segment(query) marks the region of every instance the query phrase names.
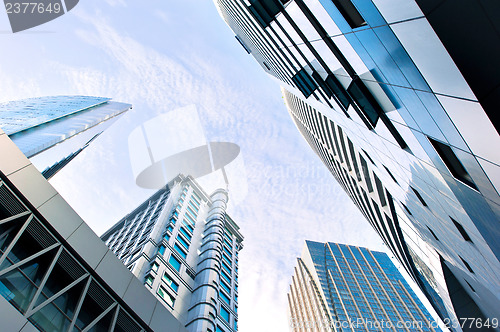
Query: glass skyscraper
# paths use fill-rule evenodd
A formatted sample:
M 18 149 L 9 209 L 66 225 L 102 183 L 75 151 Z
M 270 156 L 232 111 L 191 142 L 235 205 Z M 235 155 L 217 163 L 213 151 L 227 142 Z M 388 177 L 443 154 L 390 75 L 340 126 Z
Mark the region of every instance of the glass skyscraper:
M 14 142 L 27 157 L 31 158 L 81 133 L 86 132 L 87 139 L 75 147 L 61 160 L 53 160 L 46 165 L 52 169 L 45 174 L 52 176 L 63 166 L 84 149 L 92 139 L 99 135 L 125 112 L 131 108 L 130 104 L 114 102 L 109 98 L 86 96 L 52 96 L 46 97 L 32 98 L 9 102 L 0 104 L 0 127 Z
M 492 60 L 499 54 L 496 19 L 500 14 L 500 7 L 497 1 L 351 0 L 214 0 L 216 6 L 246 52 L 252 55 L 269 75 L 280 82 L 287 107 L 300 132 L 404 267 L 424 292 L 440 316 L 456 331 L 497 330 L 500 304 L 500 163 L 498 123 L 492 112 L 499 103 L 498 77 L 499 61 Z
M 307 241 L 302 256 L 298 258 L 288 297 L 291 331 L 313 330 L 318 331 L 442 331 L 419 300 L 386 254 L 363 248 L 334 243 L 322 243 Z
M 225 211 L 228 198 L 227 191 L 220 189 L 208 196 L 192 177 L 179 175 L 107 231 L 102 237 L 106 244 L 132 272 L 173 314 L 191 332 L 208 331 L 229 332 L 238 330 L 238 253 L 242 246 L 243 238 L 236 224 Z

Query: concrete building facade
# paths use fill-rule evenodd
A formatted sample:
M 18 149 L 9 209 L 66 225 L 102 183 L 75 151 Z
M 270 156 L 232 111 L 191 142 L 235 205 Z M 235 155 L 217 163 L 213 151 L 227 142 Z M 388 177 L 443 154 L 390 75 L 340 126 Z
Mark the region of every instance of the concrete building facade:
M 179 175 L 107 231 L 102 237 L 106 244 L 132 272 L 173 314 L 190 331 L 225 331 L 238 331 L 238 253 L 242 246 L 243 238 L 236 224 L 225 211 L 228 198 L 227 191 L 220 189 L 208 196 L 192 177 Z
M 101 240 L 47 181 L 5 133 L 0 130 L 0 187 L 0 316 L 1 331 L 114 331 L 119 332 L 186 331 L 183 325 L 145 287 L 116 257 Z

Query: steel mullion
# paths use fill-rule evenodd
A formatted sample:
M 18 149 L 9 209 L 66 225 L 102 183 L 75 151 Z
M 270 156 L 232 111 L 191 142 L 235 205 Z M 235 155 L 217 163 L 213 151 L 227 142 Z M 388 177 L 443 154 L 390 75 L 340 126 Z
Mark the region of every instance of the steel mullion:
M 49 277 L 63 249 L 63 246 L 60 246 L 52 262 L 43 278 L 41 283 L 38 289 L 28 307 L 26 311 L 25 316 L 30 316 L 33 308 L 41 292 L 45 285 L 45 284 Z
M 75 325 L 85 298 L 89 287 L 93 277 L 89 276 L 88 280 L 81 295 L 76 308 L 75 311 L 74 316 L 70 325 L 68 329 L 68 332 L 74 331 L 73 330 Z
M 29 224 L 33 219 L 33 215 L 31 215 L 25 222 L 14 238 L 6 249 L 3 254 L 0 258 L 0 265 L 2 264 L 20 237 L 26 229 Z
M 98 322 L 117 305 L 117 303 L 115 302 L 112 304 L 102 313 L 84 329 L 83 328 L 82 332 L 86 332 L 91 328 Z
M 50 251 L 59 245 L 61 244 L 57 243 L 56 243 L 38 252 L 33 255 L 22 260 L 16 263 L 1 271 L 0 272 L 0 276 L 1 276 L 11 271 L 28 262 Z
M 21 213 L 20 213 L 4 219 L 0 220 L 0 224 L 3 224 L 16 219 L 24 216 L 31 213 L 30 211 L 25 211 Z
M 111 324 L 109 332 L 110 331 L 114 331 L 115 329 L 116 324 L 119 312 L 120 312 L 120 306 L 118 305 L 117 304 L 115 312 L 113 316 L 112 324 Z
M 33 313 L 40 310 L 49 303 L 51 302 L 60 296 L 74 286 L 80 282 L 84 279 L 90 275 L 87 273 L 77 279 L 61 290 L 46 300 L 38 306 L 32 310 Z

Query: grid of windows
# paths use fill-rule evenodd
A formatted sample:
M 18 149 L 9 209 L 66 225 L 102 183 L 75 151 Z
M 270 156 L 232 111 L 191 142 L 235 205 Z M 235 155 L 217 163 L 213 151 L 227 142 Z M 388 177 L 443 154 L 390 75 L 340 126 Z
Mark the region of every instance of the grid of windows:
M 160 241 L 157 245 L 158 250 L 157 255 L 148 263 L 151 267 L 142 278 L 144 282 L 169 308 L 173 308 L 175 302 L 177 310 L 182 310 L 181 305 L 189 305 L 190 301 L 186 294 L 194 293 L 199 287 L 192 283 L 196 281 L 196 261 L 206 242 L 212 238 L 198 231 L 199 227 L 208 228 L 213 227 L 203 222 L 196 223 L 197 219 L 201 220 L 211 214 L 209 209 L 204 208 L 210 204 L 205 197 L 203 201 L 191 186 L 184 186 L 177 201 L 172 202 L 167 206 L 173 206 L 172 212 L 162 213 L 169 195 L 155 195 L 142 205 L 142 210 L 138 209 L 129 215 L 127 220 L 106 239 L 108 245 L 113 245 L 122 252 L 128 248 L 128 239 L 138 234 L 136 247 L 131 247 L 133 251 L 139 253 L 142 245 L 148 240 L 150 235 L 161 234 L 162 238 L 151 238 L 152 242 Z M 232 324 L 235 324 L 237 299 L 237 253 L 240 248 L 241 235 L 232 228 L 237 227 L 228 215 L 224 215 L 225 222 L 219 234 L 223 243 L 220 255 L 222 256 L 218 302 L 223 303 L 228 314 L 226 321 L 220 314 L 216 321 L 227 331 L 235 330 Z M 161 224 L 164 229 L 155 229 L 156 224 Z M 201 249 L 195 244 L 203 239 Z M 199 250 L 195 256 L 195 250 Z
M 321 243 L 306 241 L 307 253 L 312 259 L 312 266 L 308 266 L 301 258 L 295 270 L 288 297 L 292 318 L 298 318 L 302 315 L 321 318 L 330 316 L 341 322 L 355 321 L 359 320 L 368 321 L 382 321 L 391 322 L 395 326 L 399 321 L 412 322 L 423 322 L 422 331 L 431 331 L 429 323 L 433 320 L 385 253 L 373 252 L 367 249 L 331 243 Z M 319 279 L 320 285 L 311 277 L 311 269 L 315 269 Z M 379 331 L 377 327 L 367 326 L 369 331 Z

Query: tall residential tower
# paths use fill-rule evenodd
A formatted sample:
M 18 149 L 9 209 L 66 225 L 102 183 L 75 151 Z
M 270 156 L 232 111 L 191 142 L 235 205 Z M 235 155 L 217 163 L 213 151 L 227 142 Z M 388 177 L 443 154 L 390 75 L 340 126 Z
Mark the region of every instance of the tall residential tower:
M 307 241 L 302 256 L 298 259 L 288 297 L 291 331 L 305 330 L 333 331 L 441 331 L 437 324 L 429 314 L 386 254 L 381 252 L 370 251 L 369 249 L 333 243 L 322 243 Z
M 225 211 L 228 198 L 227 191 L 220 189 L 208 196 L 192 177 L 179 175 L 107 231 L 102 237 L 108 246 L 132 272 L 159 299 L 188 330 L 193 332 L 206 331 L 237 331 L 238 310 L 238 253 L 242 246 L 243 238 L 236 224 Z
M 404 267 L 424 292 L 441 317 L 452 322 L 453 330 L 460 331 L 463 320 L 472 317 L 484 331 L 499 328 L 488 323 L 500 316 L 500 163 L 498 123 L 493 114 L 499 102 L 500 63 L 499 32 L 496 17 L 500 16 L 500 2 L 486 0 L 476 1 L 454 0 L 433 1 L 415 0 L 214 0 L 222 16 L 233 30 L 239 43 L 257 60 L 264 70 L 282 85 L 286 105 L 299 130 Z M 475 327 L 463 326 L 464 331 Z

